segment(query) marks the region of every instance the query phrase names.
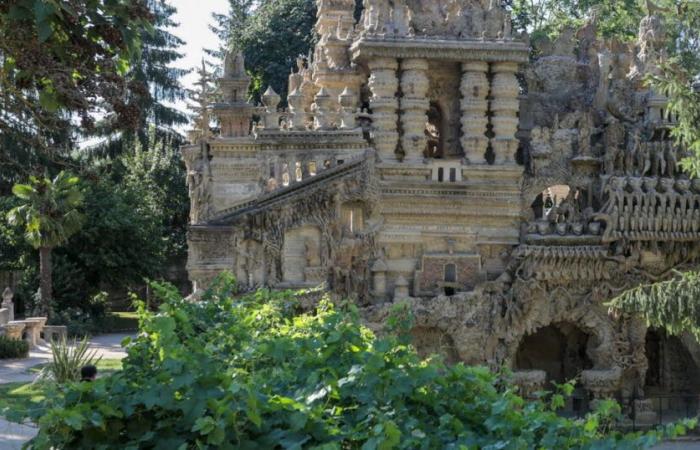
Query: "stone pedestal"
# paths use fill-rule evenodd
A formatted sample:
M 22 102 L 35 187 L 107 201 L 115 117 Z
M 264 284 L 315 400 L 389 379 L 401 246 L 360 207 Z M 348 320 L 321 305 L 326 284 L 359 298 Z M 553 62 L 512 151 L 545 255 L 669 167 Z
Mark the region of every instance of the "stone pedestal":
M 410 161 L 422 160 L 427 143 L 427 138 L 425 134 L 425 126 L 428 120 L 427 114 L 430 104 L 427 96 L 429 81 L 427 74 L 428 64 L 427 60 L 419 59 L 406 59 L 401 62 L 402 73 L 401 78 L 401 88 L 402 94 L 401 103 L 402 147 L 405 153 L 404 158 Z
M 399 139 L 397 124 L 398 98 L 397 100 L 398 80 L 397 75 L 398 63 L 396 59 L 390 58 L 376 58 L 369 61 L 370 75 L 368 85 L 371 91 L 370 106 L 372 110 L 373 128 L 373 139 L 380 159 L 387 162 L 396 160 L 396 151 Z
M 491 108 L 493 113 L 492 122 L 494 135 L 492 146 L 495 156 L 495 164 L 505 164 L 514 162 L 514 156 L 517 149 L 518 142 L 515 136 L 519 123 L 518 114 L 520 102 L 519 98 L 519 85 L 516 75 L 518 68 L 517 63 L 507 62 L 493 63 L 492 99 Z
M 486 164 L 485 156 L 488 146 L 488 139 L 486 135 L 488 123 L 488 101 L 489 87 L 487 75 L 488 69 L 488 64 L 484 62 L 468 62 L 462 64 L 462 77 L 460 90 L 462 95 L 461 106 L 461 116 L 462 134 L 461 143 L 466 158 L 470 164 Z
M 545 371 L 541 370 L 524 370 L 520 371 L 514 371 L 512 381 L 519 388 L 521 396 L 526 399 L 534 399 L 536 393 L 544 390 L 547 376 Z
M 47 319 L 46 317 L 31 317 L 24 320 L 26 328 L 26 333 L 25 339 L 29 344 L 31 349 L 42 342 L 41 337 L 41 332 L 44 327 L 46 323 Z
M 21 340 L 22 338 L 22 334 L 26 326 L 24 322 L 18 321 L 12 321 L 4 326 L 5 331 L 5 335 L 8 339 Z

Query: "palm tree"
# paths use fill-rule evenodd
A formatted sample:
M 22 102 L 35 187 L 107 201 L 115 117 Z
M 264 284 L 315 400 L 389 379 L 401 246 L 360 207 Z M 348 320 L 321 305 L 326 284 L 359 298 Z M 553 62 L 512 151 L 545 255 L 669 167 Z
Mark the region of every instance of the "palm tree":
M 40 260 L 40 302 L 38 306 L 38 313 L 48 315 L 50 311 L 50 302 L 52 294 L 52 270 L 51 255 L 52 249 L 63 244 L 81 228 L 84 217 L 78 209 L 83 204 L 83 195 L 78 185 L 79 178 L 62 171 L 52 180 L 45 177 L 30 177 L 29 184 L 16 184 L 13 188 L 14 195 L 20 199 L 22 204 L 12 209 L 8 215 L 8 220 L 11 225 L 22 225 L 25 229 L 25 238 L 30 245 L 39 250 Z

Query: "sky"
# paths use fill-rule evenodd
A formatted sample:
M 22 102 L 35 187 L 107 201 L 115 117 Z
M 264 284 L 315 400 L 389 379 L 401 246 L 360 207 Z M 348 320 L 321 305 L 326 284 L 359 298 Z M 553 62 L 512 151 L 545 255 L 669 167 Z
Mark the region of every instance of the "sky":
M 208 27 L 212 22 L 212 13 L 226 13 L 228 9 L 228 0 L 170 0 L 170 4 L 177 8 L 177 13 L 173 18 L 175 22 L 179 23 L 179 27 L 170 31 L 185 41 L 185 45 L 179 51 L 185 55 L 175 66 L 188 69 L 201 66 L 201 59 L 205 56 L 203 48 L 215 48 L 219 45 L 218 38 Z M 196 73 L 192 72 L 182 80 L 185 88 L 192 88 L 197 78 Z M 186 109 L 186 103 L 177 104 L 179 109 Z

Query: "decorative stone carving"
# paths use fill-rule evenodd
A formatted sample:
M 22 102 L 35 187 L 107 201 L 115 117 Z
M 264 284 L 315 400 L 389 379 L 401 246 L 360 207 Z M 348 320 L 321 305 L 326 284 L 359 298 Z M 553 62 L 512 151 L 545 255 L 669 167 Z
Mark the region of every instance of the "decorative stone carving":
M 353 0 L 318 0 L 318 43 L 308 58 L 299 58 L 289 81 L 289 113 L 276 111 L 280 100 L 271 90 L 265 96 L 264 127 L 238 134 L 222 120 L 221 136 L 215 138 L 208 126 L 209 102 L 200 97 L 200 112 L 192 142 L 181 149 L 188 169 L 193 224 L 188 234 L 188 273 L 199 289 L 222 270 L 234 270 L 242 289 L 324 287 L 333 298 L 354 300 L 371 328 L 379 330 L 391 311 L 390 298 L 404 302 L 414 311 L 416 346 L 423 355 L 438 350 L 449 361 L 512 367 L 526 397 L 547 382 L 582 375 L 581 395 L 630 397 L 644 391 L 647 367 L 654 368 L 652 351 L 646 352 L 646 327 L 640 318 L 610 315 L 604 303 L 625 289 L 666 278 L 674 270 L 694 269 L 700 262 L 700 180 L 691 180 L 676 167 L 686 153 L 675 146 L 668 132 L 673 120 L 662 115 L 667 101 L 638 82 L 662 56 L 661 30 L 652 12 L 642 25 L 637 46 L 599 40 L 593 19 L 580 30 L 566 29 L 554 43 L 541 37 L 533 41 L 537 56 L 529 62 L 528 44 L 510 36 L 510 18 L 495 0 L 366 0 L 362 20 L 353 31 Z M 228 101 L 210 107 L 220 118 L 231 111 L 258 112 L 244 102 L 235 102 L 228 89 Z M 233 53 L 226 59 L 224 80 L 244 79 L 243 62 Z M 556 349 L 561 361 L 551 361 L 534 349 Z M 518 69 L 523 64 L 527 91 L 520 92 Z

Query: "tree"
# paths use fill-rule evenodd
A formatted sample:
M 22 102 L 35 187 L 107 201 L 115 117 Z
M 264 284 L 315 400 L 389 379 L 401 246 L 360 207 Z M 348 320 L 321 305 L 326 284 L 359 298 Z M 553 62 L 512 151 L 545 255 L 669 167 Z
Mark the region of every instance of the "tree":
M 178 50 L 185 43 L 169 31 L 177 25 L 172 18 L 177 9 L 162 0 L 147 0 L 147 4 L 153 18 L 152 22 L 154 29 L 150 31 L 144 30 L 141 36 L 141 52 L 133 57 L 126 77 L 149 89 L 136 99 L 140 113 L 135 129 L 120 131 L 118 117 L 115 113 L 110 114 L 98 124 L 98 131 L 105 139 L 96 145 L 82 151 L 92 157 L 113 157 L 132 150 L 136 143 L 146 152 L 152 147 L 161 150 L 167 145 L 179 146 L 182 140 L 179 133 L 172 127 L 188 123 L 187 115 L 168 104 L 184 99 L 185 91 L 179 80 L 190 71 L 173 67 L 172 64 L 184 56 Z
M 129 63 L 139 54 L 141 38 L 144 32 L 151 29 L 151 13 L 143 0 L 119 0 L 106 2 L 98 0 L 9 0 L 0 3 L 0 94 L 3 104 L 0 120 L 3 150 L 0 154 L 0 165 L 15 172 L 31 172 L 48 161 L 62 163 L 71 147 L 77 117 L 84 129 L 92 129 L 94 111 L 106 111 L 115 113 L 120 130 L 136 126 L 139 116 L 138 101 L 144 92 L 143 84 L 137 80 L 128 80 Z M 26 161 L 32 164 L 27 168 Z
M 8 215 L 9 222 L 14 225 L 23 225 L 25 229 L 25 238 L 34 248 L 39 250 L 40 260 L 40 296 L 39 313 L 48 315 L 50 311 L 50 300 L 52 296 L 52 272 L 51 253 L 54 248 L 61 245 L 81 228 L 84 218 L 79 209 L 83 202 L 83 195 L 78 186 L 79 182 L 78 178 L 62 171 L 54 179 L 31 177 L 29 184 L 18 184 L 14 186 L 13 192 L 23 204 L 12 209 Z
M 263 89 L 269 85 L 284 98 L 286 98 L 288 73 L 295 66 L 296 56 L 308 54 L 315 42 L 314 26 L 316 19 L 316 6 L 314 0 L 265 0 L 258 2 L 247 0 L 229 0 L 230 8 L 228 16 L 214 14 L 214 24 L 211 28 L 221 38 L 221 45 L 217 49 L 208 51 L 213 56 L 221 58 L 225 50 L 232 48 L 243 50 L 246 66 L 253 79 L 250 95 L 258 102 Z

